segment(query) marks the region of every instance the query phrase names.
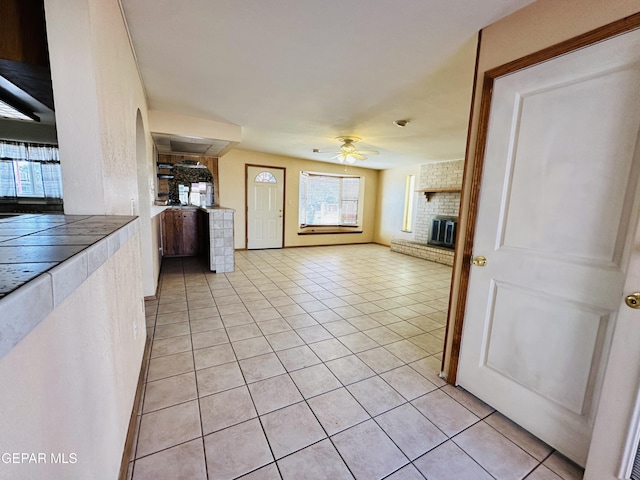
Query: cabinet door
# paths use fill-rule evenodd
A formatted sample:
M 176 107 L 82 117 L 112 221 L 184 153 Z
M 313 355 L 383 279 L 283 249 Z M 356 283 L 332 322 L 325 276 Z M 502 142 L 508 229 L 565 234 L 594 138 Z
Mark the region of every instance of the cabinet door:
M 177 210 L 165 210 L 163 213 L 163 256 L 181 255 L 182 241 L 181 226 L 182 222 L 181 211 Z
M 182 211 L 182 223 L 181 227 L 182 233 L 182 250 L 181 255 L 193 256 L 198 255 L 199 246 L 198 237 L 198 227 L 197 216 L 198 212 L 194 210 L 195 211 Z

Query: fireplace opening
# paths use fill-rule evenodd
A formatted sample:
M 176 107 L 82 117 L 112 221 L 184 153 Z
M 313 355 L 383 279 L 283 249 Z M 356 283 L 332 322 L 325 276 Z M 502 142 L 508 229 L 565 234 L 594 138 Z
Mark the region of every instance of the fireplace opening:
M 455 249 L 455 245 L 457 230 L 457 224 L 458 222 L 456 217 L 444 216 L 437 216 L 432 220 L 431 233 L 428 243 L 430 245 L 451 249 Z

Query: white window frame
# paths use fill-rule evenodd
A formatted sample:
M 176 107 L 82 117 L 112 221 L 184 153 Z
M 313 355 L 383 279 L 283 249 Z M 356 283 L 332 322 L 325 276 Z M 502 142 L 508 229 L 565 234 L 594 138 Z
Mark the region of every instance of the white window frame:
M 404 204 L 404 208 L 402 230 L 403 232 L 410 233 L 412 232 L 413 222 L 413 217 L 415 181 L 415 175 L 409 174 L 406 179 L 405 197 Z
M 61 200 L 63 195 L 58 147 L 53 145 L 8 141 L 0 140 L 0 176 L 0 200 L 22 199 L 29 200 Z M 47 170 L 43 171 L 44 164 L 50 166 Z M 29 188 L 22 188 L 23 183 Z
M 318 229 L 322 230 L 333 229 L 359 229 L 362 227 L 364 210 L 364 188 L 365 180 L 364 176 L 326 173 L 322 172 L 318 172 L 300 171 L 299 198 L 299 231 L 305 231 L 311 229 Z M 356 215 L 355 223 L 344 223 L 340 221 L 333 223 L 306 223 L 307 206 L 302 203 L 306 198 L 306 193 L 304 190 L 306 187 L 306 182 L 312 177 L 329 177 L 341 179 L 358 179 L 358 193 Z M 337 206 L 339 210 L 337 214 L 340 220 L 342 217 L 342 203 L 346 201 L 351 201 L 351 199 L 344 200 L 341 192 L 339 201 Z

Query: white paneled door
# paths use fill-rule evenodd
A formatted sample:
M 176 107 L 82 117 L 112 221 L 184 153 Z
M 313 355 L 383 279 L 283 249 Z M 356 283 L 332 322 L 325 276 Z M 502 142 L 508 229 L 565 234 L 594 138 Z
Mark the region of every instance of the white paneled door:
M 284 193 L 284 169 L 252 166 L 247 166 L 247 249 L 283 248 L 283 243 Z
M 586 460 L 602 380 L 618 312 L 624 305 L 623 289 L 631 257 L 640 255 L 632 246 L 638 214 L 638 189 L 640 109 L 640 31 L 634 31 L 496 79 L 494 83 L 473 255 L 486 257 L 486 266 L 474 265 L 471 270 L 458 374 L 458 383 L 581 465 Z

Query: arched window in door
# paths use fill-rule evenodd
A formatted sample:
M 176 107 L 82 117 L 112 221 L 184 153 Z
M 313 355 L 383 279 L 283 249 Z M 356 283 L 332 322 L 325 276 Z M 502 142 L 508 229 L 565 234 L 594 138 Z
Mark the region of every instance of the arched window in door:
M 269 172 L 263 171 L 256 175 L 254 182 L 257 183 L 277 183 L 277 181 L 273 174 Z

